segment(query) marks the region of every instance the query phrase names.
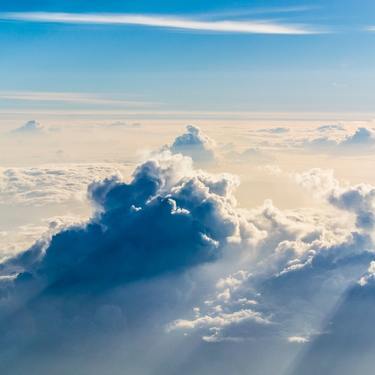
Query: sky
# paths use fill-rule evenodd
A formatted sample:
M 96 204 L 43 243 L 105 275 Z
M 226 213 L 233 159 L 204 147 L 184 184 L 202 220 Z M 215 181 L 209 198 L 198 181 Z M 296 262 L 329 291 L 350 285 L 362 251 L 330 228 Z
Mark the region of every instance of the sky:
M 374 4 L 369 0 L 362 1 L 360 6 L 352 1 L 316 1 L 312 3 L 297 1 L 195 1 L 183 2 L 161 1 L 89 1 L 10 1 L 4 0 L 1 6 L 0 23 L 2 102 L 2 110 L 15 109 L 40 109 L 66 107 L 68 103 L 61 101 L 50 102 L 12 98 L 10 93 L 75 93 L 104 96 L 109 100 L 140 101 L 150 110 L 178 111 L 329 112 L 372 112 L 371 92 L 374 77 L 371 68 L 374 62 L 372 19 Z M 123 110 L 129 108 L 127 104 L 107 103 L 100 108 L 116 107 Z M 89 103 L 69 103 L 70 108 L 92 108 Z M 250 24 L 265 23 L 266 27 L 253 26 L 241 31 L 241 22 Z M 221 30 L 220 22 L 232 22 L 229 28 Z M 116 17 L 130 17 L 132 22 L 126 21 L 116 21 Z M 101 23 L 95 15 L 105 14 L 105 22 Z M 170 19 L 177 22 L 177 28 L 167 23 Z M 62 17 L 56 20 L 57 13 L 67 13 Z M 136 17 L 147 17 L 141 23 Z M 42 17 L 34 17 L 42 11 Z
M 245 375 L 346 375 L 371 373 L 374 367 L 375 329 L 375 143 L 374 78 L 375 2 L 366 0 L 298 1 L 79 1 L 2 1 L 0 7 L 0 373 L 12 375 L 103 375 Z

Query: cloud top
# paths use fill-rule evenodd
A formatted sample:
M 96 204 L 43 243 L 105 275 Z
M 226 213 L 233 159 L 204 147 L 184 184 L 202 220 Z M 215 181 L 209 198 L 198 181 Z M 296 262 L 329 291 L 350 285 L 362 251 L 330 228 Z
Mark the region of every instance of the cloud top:
M 184 155 L 189 156 L 195 161 L 200 162 L 210 162 L 214 161 L 215 157 L 215 150 L 216 145 L 215 141 L 210 138 L 205 134 L 201 131 L 199 127 L 192 125 L 187 125 L 185 133 L 177 137 L 174 141 L 170 148 L 173 153 L 180 153 Z

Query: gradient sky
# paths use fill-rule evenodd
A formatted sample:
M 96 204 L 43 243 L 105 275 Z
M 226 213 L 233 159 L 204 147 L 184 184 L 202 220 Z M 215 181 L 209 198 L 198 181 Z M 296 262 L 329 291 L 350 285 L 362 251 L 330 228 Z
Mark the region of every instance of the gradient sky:
M 359 2 L 342 0 L 306 2 L 302 1 L 191 1 L 187 2 L 165 1 L 60 1 L 1 1 L 0 14 L 0 110 L 62 108 L 125 108 L 142 106 L 167 110 L 322 112 L 373 112 L 372 94 L 375 78 L 373 67 L 375 63 L 374 32 L 370 31 L 375 22 L 375 2 L 368 0 Z M 155 17 L 185 19 L 196 21 L 268 22 L 292 30 L 293 34 L 281 34 L 271 30 L 266 33 L 231 32 L 137 25 L 58 22 L 48 21 L 56 12 L 77 15 L 105 13 L 110 18 L 116 15 L 139 15 Z M 60 94 L 73 92 L 81 95 L 79 100 L 65 99 Z M 44 20 L 32 21 L 33 12 L 44 12 Z M 50 92 L 61 93 L 47 100 L 44 94 Z

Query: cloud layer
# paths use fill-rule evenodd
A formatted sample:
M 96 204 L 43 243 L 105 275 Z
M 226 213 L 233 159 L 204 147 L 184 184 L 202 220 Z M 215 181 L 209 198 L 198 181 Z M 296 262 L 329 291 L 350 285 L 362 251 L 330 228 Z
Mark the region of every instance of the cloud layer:
M 229 174 L 214 175 L 194 168 L 192 159 L 181 154 L 195 156 L 192 149 L 201 155 L 213 150 L 213 141 L 195 127 L 189 126 L 185 134 L 176 138 L 172 146 L 154 155 L 136 167 L 131 178 L 125 181 L 120 174 L 89 183 L 88 194 L 94 213 L 85 223 L 57 225 L 25 251 L 3 260 L 0 266 L 0 345 L 4 350 L 0 358 L 0 366 L 12 374 L 21 373 L 29 366 L 39 366 L 41 375 L 50 373 L 52 365 L 44 363 L 45 358 L 63 365 L 66 373 L 75 368 L 97 368 L 85 373 L 99 373 L 99 361 L 93 360 L 90 354 L 105 352 L 114 374 L 126 371 L 133 373 L 205 373 L 211 365 L 209 353 L 217 358 L 217 374 L 223 375 L 233 370 L 233 363 L 256 374 L 272 374 L 291 363 L 302 347 L 306 347 L 306 362 L 324 358 L 323 348 L 332 347 L 336 350 L 345 325 L 358 330 L 369 345 L 375 343 L 359 322 L 351 320 L 354 302 L 359 318 L 367 308 L 373 312 L 374 248 L 374 186 L 342 184 L 330 171 L 315 169 L 292 175 L 294 184 L 320 203 L 320 208 L 279 209 L 269 200 L 252 209 L 241 209 L 234 198 L 239 179 Z M 49 170 L 17 174 L 12 170 L 4 175 L 21 193 L 27 191 L 22 182 L 28 177 L 58 187 L 59 174 Z M 140 349 L 156 353 L 146 364 L 137 353 Z M 258 358 L 259 351 L 265 349 L 276 359 Z M 220 350 L 239 360 L 228 362 Z M 65 170 L 63 179 L 74 180 Z M 291 367 L 301 372 L 298 361 Z M 363 306 L 359 296 L 368 295 Z M 159 345 L 156 350 L 153 344 L 156 339 Z M 52 194 L 47 191 L 42 201 Z

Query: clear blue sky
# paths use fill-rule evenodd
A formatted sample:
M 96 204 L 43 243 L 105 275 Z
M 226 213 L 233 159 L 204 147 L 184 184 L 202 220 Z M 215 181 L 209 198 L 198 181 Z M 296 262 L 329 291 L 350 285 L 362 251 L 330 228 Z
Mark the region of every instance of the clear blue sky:
M 337 0 L 308 2 L 298 1 L 204 1 L 200 0 L 178 1 L 139 0 L 135 1 L 95 0 L 90 1 L 70 0 L 61 1 L 3 0 L 0 6 L 0 72 L 1 92 L 63 92 L 120 94 L 129 99 L 163 103 L 164 108 L 189 110 L 264 111 L 347 111 L 369 112 L 374 110 L 375 62 L 375 33 L 368 29 L 375 24 L 375 2 L 371 0 Z M 244 32 L 236 30 L 237 25 L 257 23 L 261 21 L 270 25 L 266 32 Z M 115 16 L 148 16 L 145 25 L 112 22 Z M 169 18 L 203 23 L 203 27 L 173 27 L 167 22 Z M 214 30 L 221 21 L 233 22 L 235 30 Z M 3 94 L 1 108 L 16 105 Z M 78 15 L 89 16 L 89 22 L 71 21 Z M 97 22 L 96 15 L 106 14 L 106 24 Z M 272 29 L 274 25 L 287 29 L 287 34 Z M 68 13 L 56 23 L 56 12 Z M 165 25 L 155 26 L 154 19 L 162 19 Z M 35 12 L 43 12 L 43 17 L 35 21 Z M 31 105 L 42 105 L 34 100 Z

